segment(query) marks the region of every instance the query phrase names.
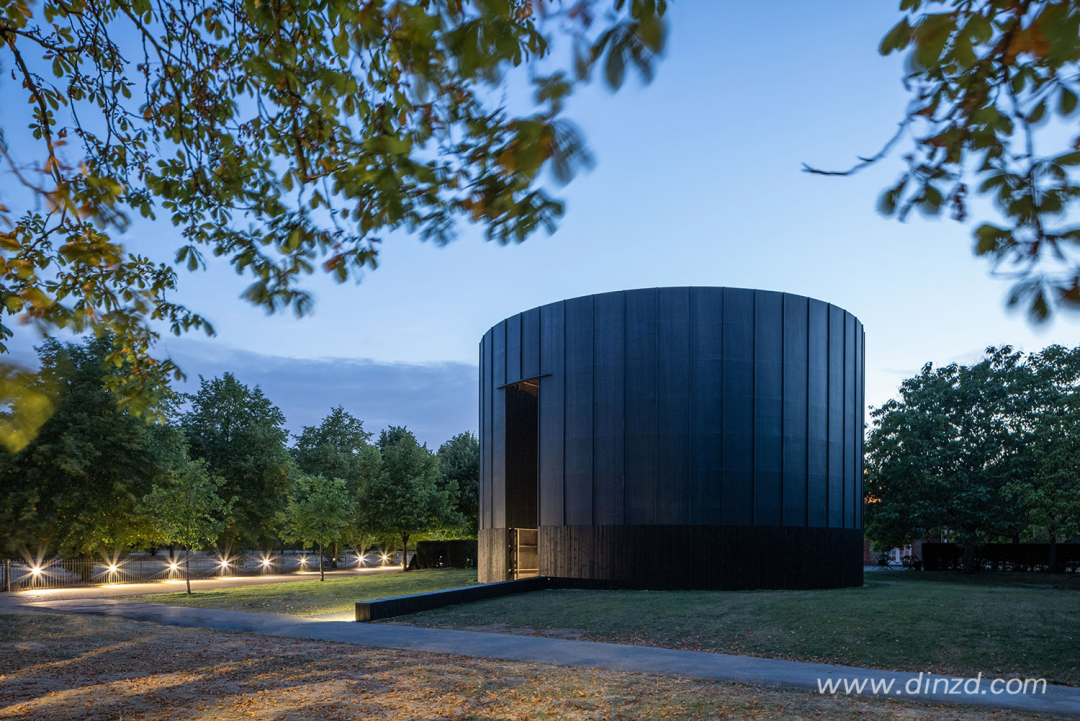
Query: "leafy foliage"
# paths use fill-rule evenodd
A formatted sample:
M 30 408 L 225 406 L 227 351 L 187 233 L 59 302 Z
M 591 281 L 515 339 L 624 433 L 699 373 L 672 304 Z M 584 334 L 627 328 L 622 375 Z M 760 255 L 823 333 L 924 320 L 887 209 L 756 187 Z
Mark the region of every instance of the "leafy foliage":
M 899 400 L 891 400 L 870 414 L 875 422 L 867 443 L 866 535 L 886 548 L 945 534 L 972 551 L 978 544 L 1000 538 L 1046 533 L 1051 539 L 1080 534 L 1080 489 L 1073 470 L 1080 466 L 1080 447 L 1073 433 L 1080 428 L 1080 348 L 1071 351 L 1055 345 L 1027 358 L 1007 347 L 988 349 L 986 358 L 971 366 L 951 365 L 935 369 L 928 363 L 918 376 L 903 381 Z
M 346 483 L 350 495 L 355 495 L 363 485 L 378 473 L 381 460 L 377 448 L 369 442 L 373 434 L 364 430 L 363 423 L 344 410 L 342 406 L 331 408 L 331 413 L 317 426 L 306 426 L 297 437 L 291 452 L 298 468 L 306 474 L 343 479 Z
M 11 366 L 0 366 L 0 396 L 7 404 L 7 410 L 0 413 L 0 446 L 11 452 L 18 452 L 27 446 L 37 435 L 41 427 L 55 411 L 55 389 L 31 372 Z
M 475 437 L 465 432 L 443 445 L 441 462 L 404 427 L 386 428 L 375 445 L 360 421 L 338 406 L 318 425 L 304 428 L 291 451 L 285 447 L 284 415 L 259 390 L 239 383 L 233 375 L 202 381 L 198 394 L 181 397 L 188 409 L 168 413 L 172 423 L 151 423 L 122 408 L 107 382 L 108 375 L 125 371 L 108 364 L 113 341 L 105 336 L 76 345 L 47 340 L 39 350 L 43 371 L 34 382 L 57 387 L 58 408 L 37 437 L 19 452 L 0 452 L 0 556 L 111 554 L 164 542 L 194 549 L 207 542 L 226 547 L 249 549 L 274 545 L 279 541 L 326 544 L 350 543 L 361 552 L 373 538 L 386 548 L 409 534 L 442 531 L 461 532 L 464 523 L 454 501 L 460 499 L 456 477 L 467 479 L 477 451 Z M 442 478 L 440 462 L 457 474 L 453 479 Z M 382 451 L 391 455 L 384 468 Z
M 70 556 L 112 552 L 150 540 L 150 525 L 136 511 L 139 501 L 154 483 L 159 483 L 183 460 L 183 439 L 176 429 L 164 424 L 150 424 L 118 406 L 117 395 L 108 389 L 107 378 L 126 369 L 113 367 L 109 360 L 113 342 L 111 337 L 91 338 L 79 345 L 47 340 L 37 349 L 42 368 L 37 382 L 55 388 L 56 409 L 33 441 L 17 452 L 0 453 L 0 536 L 7 552 L 34 553 L 57 552 Z
M 395 534 L 401 538 L 403 552 L 407 561 L 408 540 L 411 535 L 433 531 L 440 528 L 461 525 L 461 518 L 451 508 L 451 498 L 458 491 L 453 483 L 441 484 L 438 459 L 405 428 L 392 426 L 380 433 L 378 444 L 383 462 L 380 474 L 363 492 L 359 510 L 362 526 L 375 535 Z
M 964 220 L 969 212 L 970 187 L 994 202 L 1004 222 L 982 222 L 974 232 L 974 252 L 991 260 L 994 270 L 1014 279 L 1008 304 L 1024 306 L 1032 320 L 1045 321 L 1056 307 L 1080 309 L 1080 226 L 1069 223 L 1068 211 L 1080 197 L 1074 169 L 1080 164 L 1080 134 L 1075 134 L 1080 80 L 1080 4 L 1075 0 L 902 0 L 899 7 L 906 16 L 881 40 L 882 55 L 906 50 L 909 72 L 904 81 L 912 99 L 897 134 L 882 152 L 847 171 L 827 172 L 807 167 L 807 171 L 844 176 L 881 159 L 900 139 L 910 139 L 910 149 L 904 156 L 907 167 L 896 184 L 881 195 L 880 211 L 904 219 L 913 208 L 933 217 L 948 207 L 956 220 Z M 1038 150 L 1039 129 L 1060 123 L 1074 134 L 1070 146 Z
M 188 563 L 191 550 L 200 548 L 205 543 L 213 543 L 227 527 L 229 514 L 236 498 L 225 500 L 219 494 L 226 483 L 224 478 L 208 474 L 205 461 L 187 461 L 176 471 L 172 473 L 164 485 L 155 485 L 143 499 L 143 510 L 153 519 L 155 540 L 170 544 L 178 544 L 186 550 L 185 563 L 185 577 L 188 595 L 191 591 Z
M 0 304 L 3 314 L 31 321 L 47 332 L 57 328 L 111 330 L 118 338 L 111 359 L 128 363 L 120 394 L 138 410 L 154 406 L 166 378 L 179 372 L 172 362 L 151 357 L 158 320 L 176 333 L 212 327 L 203 316 L 171 301 L 179 267 L 199 269 L 207 253 L 225 258 L 252 281 L 243 297 L 267 309 L 307 312 L 313 299 L 298 283 L 318 267 L 342 282 L 376 266 L 379 244 L 386 233 L 404 227 L 440 244 L 451 240 L 459 216 L 479 224 L 499 243 L 523 240 L 541 227 L 551 231 L 564 206 L 542 187 L 544 171 L 565 183 L 590 160 L 578 130 L 561 116 L 566 98 L 599 62 L 609 87 L 618 88 L 631 66 L 647 80 L 664 46 L 666 0 L 580 0 L 564 5 L 546 0 L 373 0 L 304 0 L 298 3 L 147 0 L 94 3 L 15 0 L 0 9 L 0 63 L 14 81 L 7 91 L 0 155 L 24 187 L 25 208 L 0 206 Z M 169 219 L 180 235 L 171 262 L 159 263 L 125 250 L 116 236 L 136 217 Z M 513 68 L 527 66 L 536 91 L 533 111 L 515 116 L 493 91 Z M 548 51 L 555 36 L 570 39 L 574 68 L 560 70 Z M 16 108 L 25 108 L 31 139 L 12 134 Z M 0 348 L 13 331 L 0 323 Z
M 179 424 L 189 445 L 191 457 L 205 461 L 209 473 L 225 478 L 224 495 L 237 497 L 232 522 L 218 544 L 249 548 L 272 546 L 276 539 L 276 519 L 285 506 L 290 488 L 289 476 L 292 460 L 286 448 L 287 434 L 284 414 L 256 387 L 252 389 L 241 383 L 229 372 L 211 380 L 200 379 L 200 391 L 187 398 L 191 408 L 180 417 Z
M 371 433 L 363 429 L 363 423 L 338 406 L 316 426 L 304 427 L 291 451 L 298 468 L 304 473 L 330 479 L 342 479 L 345 483 L 348 496 L 353 507 L 359 501 L 363 489 L 379 474 L 381 466 L 381 455 L 375 445 L 370 443 Z M 341 540 L 353 543 L 362 550 L 370 536 L 358 523 L 356 516 L 350 516 L 350 522 L 343 531 Z
M 1070 350 L 1057 346 L 1052 346 L 1030 358 L 1031 372 L 1030 390 L 1027 395 L 1030 417 L 1027 424 L 1026 453 L 1029 470 L 1010 486 L 1009 491 L 1014 494 L 1024 509 L 1026 520 L 1045 534 L 1052 547 L 1058 539 L 1080 536 L 1080 410 L 1080 348 Z M 1052 558 L 1051 567 L 1056 565 Z
M 457 492 L 451 496 L 452 509 L 462 517 L 467 525 L 469 534 L 474 537 L 478 531 L 479 517 L 479 444 L 477 436 L 468 431 L 455 436 L 440 446 L 437 453 L 444 488 L 455 483 Z
M 314 543 L 320 546 L 320 580 L 324 580 L 324 546 L 337 542 L 342 536 L 342 531 L 348 524 L 353 511 L 353 502 L 345 480 L 339 478 L 331 479 L 320 476 L 301 474 L 296 477 L 287 507 L 282 516 L 282 538 L 288 542 L 298 542 L 306 545 Z

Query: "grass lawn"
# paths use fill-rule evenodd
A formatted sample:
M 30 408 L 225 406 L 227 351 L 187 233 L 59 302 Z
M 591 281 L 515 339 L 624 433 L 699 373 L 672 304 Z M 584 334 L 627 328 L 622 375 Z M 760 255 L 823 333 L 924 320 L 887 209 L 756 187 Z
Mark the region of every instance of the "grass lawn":
M 875 668 L 963 675 L 1046 677 L 1050 683 L 1080 685 L 1080 579 L 1066 577 L 1050 580 L 1044 574 L 983 574 L 968 578 L 957 573 L 867 572 L 865 587 L 822 591 L 685 592 L 592 591 L 551 590 L 431 611 L 385 622 L 529 634 L 766 657 L 845 664 Z
M 414 570 L 406 573 L 385 573 L 345 578 L 242 586 L 210 590 L 197 590 L 190 596 L 185 593 L 158 594 L 127 597 L 123 600 L 143 601 L 153 603 L 304 616 L 353 611 L 355 602 L 446 589 L 475 584 L 478 578 L 475 570 Z
M 115 618 L 35 613 L 0 615 L 0 718 L 113 719 L 483 719 L 623 719 L 808 718 L 886 718 L 1015 719 L 1036 717 L 975 708 L 845 696 L 833 697 L 805 691 L 770 689 L 657 676 L 494 661 L 321 642 L 159 625 Z

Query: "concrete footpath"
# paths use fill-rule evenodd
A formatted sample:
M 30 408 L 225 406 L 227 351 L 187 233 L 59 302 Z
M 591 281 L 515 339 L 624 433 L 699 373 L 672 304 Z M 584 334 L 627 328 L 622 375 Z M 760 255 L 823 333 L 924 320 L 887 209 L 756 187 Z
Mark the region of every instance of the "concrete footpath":
M 784 686 L 816 691 L 831 687 L 840 693 L 867 680 L 860 695 L 884 695 L 935 702 L 962 703 L 1012 710 L 1080 718 L 1080 688 L 1049 686 L 1043 692 L 1012 692 L 1004 681 L 992 686 L 994 679 L 968 680 L 831 665 L 561 639 L 351 622 L 349 613 L 310 618 L 185 607 L 105 599 L 42 600 L 23 607 L 52 611 L 104 615 L 165 624 L 356 644 L 395 649 L 641 673 L 676 675 L 690 678 L 768 686 Z M 879 684 L 877 694 L 871 692 L 870 682 Z M 1023 682 L 1013 682 L 1011 689 Z

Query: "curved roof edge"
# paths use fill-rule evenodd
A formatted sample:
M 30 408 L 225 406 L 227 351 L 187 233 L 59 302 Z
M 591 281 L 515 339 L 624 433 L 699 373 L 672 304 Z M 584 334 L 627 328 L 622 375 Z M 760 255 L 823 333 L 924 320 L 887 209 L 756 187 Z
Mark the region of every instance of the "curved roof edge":
M 580 295 L 562 299 L 525 309 L 507 316 L 490 327 L 483 335 L 485 336 L 510 318 L 558 304 L 582 299 L 608 295 L 623 294 L 648 291 L 681 290 L 725 290 L 755 293 L 773 293 L 779 295 L 801 298 L 821 303 L 842 310 L 853 317 L 861 324 L 856 315 L 847 309 L 830 302 L 809 296 L 785 291 L 725 286 L 651 286 L 653 287 L 634 288 Z

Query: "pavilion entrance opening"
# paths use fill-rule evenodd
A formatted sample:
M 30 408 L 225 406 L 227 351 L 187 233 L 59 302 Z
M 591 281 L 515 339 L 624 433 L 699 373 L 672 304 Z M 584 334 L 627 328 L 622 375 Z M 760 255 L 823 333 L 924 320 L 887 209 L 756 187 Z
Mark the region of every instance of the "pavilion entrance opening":
M 539 379 L 530 379 L 506 386 L 506 515 L 510 547 L 510 578 L 523 578 L 537 575 L 539 566 L 538 529 L 538 431 Z

